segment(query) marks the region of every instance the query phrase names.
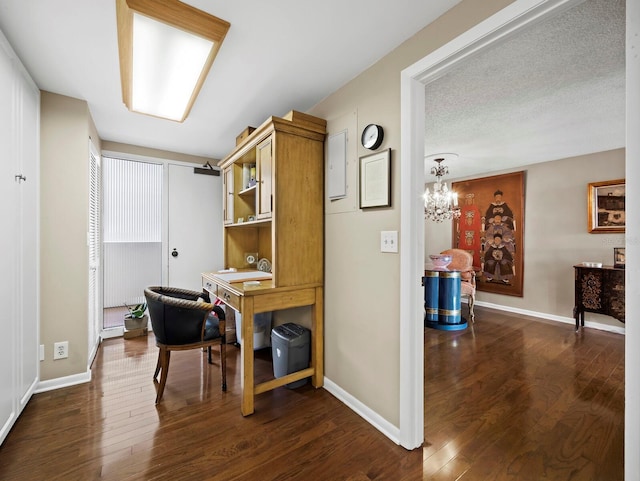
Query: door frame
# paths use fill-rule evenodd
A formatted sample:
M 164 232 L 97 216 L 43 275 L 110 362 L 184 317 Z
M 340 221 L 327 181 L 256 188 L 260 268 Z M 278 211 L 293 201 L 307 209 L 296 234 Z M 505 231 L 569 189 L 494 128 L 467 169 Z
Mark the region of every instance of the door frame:
M 99 256 L 95 268 L 96 285 L 94 295 L 95 295 L 95 313 L 88 312 L 88 330 L 89 334 L 88 343 L 88 356 L 87 369 L 89 370 L 97 353 L 103 334 L 103 297 L 102 266 L 103 260 L 102 237 L 102 156 L 90 136 L 89 139 L 89 165 L 92 162 L 91 157 L 96 158 L 98 181 L 99 188 L 97 193 L 98 215 L 99 222 L 97 227 L 98 231 Z M 91 179 L 91 164 L 88 170 L 90 185 Z M 89 184 L 89 196 L 93 195 Z M 91 264 L 88 269 L 92 269 Z M 91 293 L 88 294 L 90 299 Z
M 424 223 L 421 199 L 424 188 L 424 109 L 425 85 L 439 77 L 470 56 L 516 33 L 519 29 L 540 21 L 580 3 L 585 0 L 516 0 L 516 1 L 401 72 L 401 194 L 400 203 L 401 219 L 400 278 L 400 330 L 405 334 L 400 337 L 400 444 L 410 450 L 421 446 L 424 440 L 424 353 L 422 317 L 422 292 L 415 280 L 422 277 L 421 267 L 424 263 Z M 634 373 L 640 359 L 640 350 L 630 348 L 640 340 L 640 329 L 630 324 L 626 328 L 626 349 L 625 467 L 627 475 L 640 471 L 640 458 L 634 455 L 640 447 L 640 414 L 635 409 L 640 399 L 640 381 Z M 640 23 L 640 7 L 631 0 L 626 0 L 627 30 L 627 133 L 636 132 L 640 125 L 640 95 L 628 86 L 640 83 L 640 61 L 629 53 L 632 46 L 638 49 L 638 31 Z M 629 278 L 640 275 L 637 264 L 632 264 L 633 259 L 640 254 L 640 243 L 627 242 L 627 312 L 636 312 L 640 288 L 636 286 L 633 294 Z M 640 168 L 630 164 L 640 154 L 640 141 L 635 136 L 627 135 L 626 161 L 627 183 L 640 176 Z M 640 226 L 627 226 L 627 239 L 640 237 Z M 630 211 L 638 209 L 638 203 L 631 199 L 627 206 Z M 637 214 L 630 214 L 629 218 L 638 218 Z M 640 197 L 640 193 L 629 196 Z
M 164 284 L 168 278 L 169 261 L 168 216 L 169 209 L 168 207 L 169 197 L 168 193 L 169 183 L 168 173 L 169 165 L 176 165 L 193 168 L 202 166 L 199 163 L 168 159 L 163 158 L 103 149 L 100 156 L 111 157 L 124 160 L 158 164 L 163 166 L 162 207 L 162 232 L 161 236 L 162 266 L 161 271 L 162 283 Z M 101 339 L 122 336 L 125 328 L 121 327 L 107 330 L 101 329 Z M 105 264 L 101 259 L 101 265 Z M 103 289 L 103 282 L 101 286 Z

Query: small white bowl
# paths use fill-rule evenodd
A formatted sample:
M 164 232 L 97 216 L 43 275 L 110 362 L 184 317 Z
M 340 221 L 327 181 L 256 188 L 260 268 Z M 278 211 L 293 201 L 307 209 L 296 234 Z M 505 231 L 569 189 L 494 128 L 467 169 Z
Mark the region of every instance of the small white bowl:
M 447 267 L 451 262 L 452 261 L 452 257 L 453 256 L 449 255 L 437 254 L 439 255 L 429 255 L 429 257 L 434 267 L 443 268 Z
M 582 262 L 582 265 L 586 267 L 599 268 L 603 267 L 601 262 Z

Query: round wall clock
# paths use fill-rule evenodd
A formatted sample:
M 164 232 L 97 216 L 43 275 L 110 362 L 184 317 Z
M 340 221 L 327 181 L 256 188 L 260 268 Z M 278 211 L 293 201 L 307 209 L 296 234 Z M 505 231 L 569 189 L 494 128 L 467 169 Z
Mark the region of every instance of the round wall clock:
M 373 150 L 377 149 L 382 143 L 384 135 L 383 127 L 375 124 L 369 124 L 363 130 L 361 138 L 361 142 L 364 147 L 368 149 Z

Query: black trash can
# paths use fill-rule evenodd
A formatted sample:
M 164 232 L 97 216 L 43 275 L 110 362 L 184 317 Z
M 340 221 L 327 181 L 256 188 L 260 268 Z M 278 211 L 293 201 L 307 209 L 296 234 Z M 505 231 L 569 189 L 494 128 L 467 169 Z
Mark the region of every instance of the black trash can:
M 285 324 L 274 327 L 271 333 L 271 340 L 274 375 L 277 379 L 286 375 L 309 367 L 310 357 L 310 330 L 294 323 L 285 323 Z M 306 384 L 307 380 L 306 378 L 284 385 L 288 388 L 296 388 Z

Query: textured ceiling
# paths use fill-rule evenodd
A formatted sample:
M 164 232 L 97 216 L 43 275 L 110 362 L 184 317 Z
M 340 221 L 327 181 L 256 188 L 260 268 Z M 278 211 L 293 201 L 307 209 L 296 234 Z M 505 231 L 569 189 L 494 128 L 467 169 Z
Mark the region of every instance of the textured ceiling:
M 425 113 L 426 124 L 425 155 L 446 152 L 458 153 L 459 157 L 447 164 L 452 178 L 625 147 L 625 13 L 624 0 L 588 0 L 557 16 L 523 30 L 498 45 L 484 50 L 426 86 Z M 435 180 L 429 173 L 434 161 L 426 160 L 425 173 L 428 182 Z

